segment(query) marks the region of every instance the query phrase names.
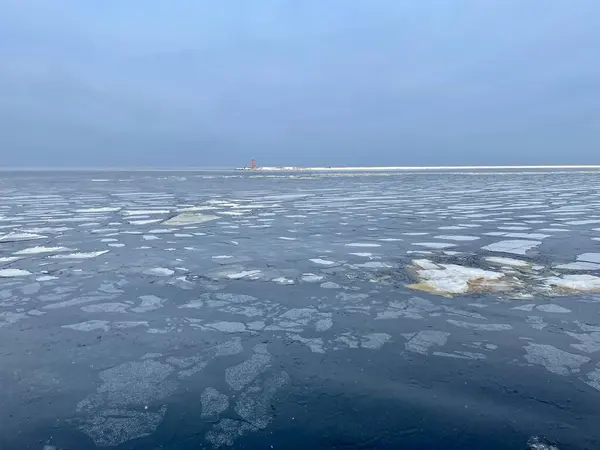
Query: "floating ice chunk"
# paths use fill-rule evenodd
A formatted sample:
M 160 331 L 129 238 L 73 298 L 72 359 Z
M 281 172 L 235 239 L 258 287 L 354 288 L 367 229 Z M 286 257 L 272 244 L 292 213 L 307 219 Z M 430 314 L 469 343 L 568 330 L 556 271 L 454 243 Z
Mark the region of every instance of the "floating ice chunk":
M 489 263 L 503 266 L 522 267 L 526 267 L 530 265 L 527 261 L 517 259 L 502 257 L 488 257 L 484 259 Z
M 133 216 L 149 215 L 162 214 L 168 214 L 172 211 L 168 210 L 125 210 L 122 212 L 124 215 Z
M 37 234 L 29 233 L 24 233 L 10 232 L 10 233 L 0 236 L 0 242 L 15 242 L 32 240 L 43 239 L 47 238 L 47 236 Z
M 275 283 L 285 285 L 289 285 L 294 284 L 294 280 L 285 278 L 286 277 L 280 277 L 270 280 Z
M 438 235 L 440 236 L 435 236 L 436 239 L 440 239 L 454 241 L 472 241 L 480 239 L 481 238 L 477 236 L 457 235 Z
M 527 443 L 528 447 L 529 450 L 559 450 L 559 448 L 554 445 L 550 443 L 545 442 L 537 436 L 534 436 L 529 439 Z
M 349 244 L 344 244 L 348 247 L 361 247 L 366 248 L 377 247 L 381 247 L 381 244 L 371 243 L 347 243 Z
M 371 269 L 391 268 L 393 266 L 383 263 L 384 262 L 373 261 L 369 261 L 369 262 L 358 264 L 355 265 L 355 267 Z
M 338 284 L 333 282 L 325 282 L 320 285 L 321 288 L 330 289 L 339 289 L 342 287 Z
M 571 263 L 557 265 L 556 268 L 563 270 L 600 270 L 600 264 L 588 262 L 575 262 Z
M 22 258 L 17 257 L 0 257 L 0 265 L 17 261 L 18 260 Z
M 133 225 L 145 225 L 150 224 L 157 223 L 162 221 L 162 219 L 146 219 L 144 220 L 129 220 L 128 222 Z
M 391 339 L 391 335 L 384 333 L 369 333 L 364 336 L 361 343 L 361 347 L 376 350 L 380 349 L 381 347 Z
M 288 237 L 287 237 L 282 236 L 278 237 L 278 239 L 282 240 L 293 241 L 294 241 L 298 238 Z
M 421 246 L 434 249 L 442 249 L 454 247 L 456 246 L 455 244 L 438 242 L 422 242 L 418 243 L 414 243 L 413 245 Z
M 553 313 L 569 313 L 572 311 L 559 305 L 553 304 L 544 304 L 542 305 L 537 306 L 537 309 L 544 312 Z
M 157 276 L 161 277 L 170 276 L 176 273 L 172 270 L 167 268 L 157 267 L 158 268 L 153 268 L 144 270 L 143 273 L 147 275 Z
M 550 237 L 550 235 L 538 233 L 506 233 L 505 236 L 508 237 L 516 238 L 529 239 L 536 239 L 542 240 L 548 237 Z
M 422 280 L 418 283 L 409 285 L 409 288 L 445 295 L 450 295 L 463 294 L 471 292 L 492 291 L 500 291 L 509 289 L 510 285 L 500 280 L 506 276 L 503 273 L 451 264 L 444 264 L 436 265 L 426 260 L 415 260 L 413 262 L 417 275 Z
M 112 302 L 107 303 L 102 303 L 98 304 L 88 305 L 81 307 L 81 310 L 85 312 L 92 313 L 106 312 L 109 313 L 125 313 L 129 305 L 124 303 Z
M 325 265 L 327 266 L 336 264 L 336 262 L 322 259 L 316 258 L 314 259 L 310 259 L 310 261 L 316 264 L 321 265 Z
M 36 280 L 37 281 L 39 282 L 50 281 L 58 279 L 58 277 L 48 275 L 44 275 L 44 276 L 37 277 Z
M 582 225 L 595 224 L 600 223 L 600 219 L 589 219 L 585 220 L 581 220 L 571 221 L 567 221 L 566 224 L 571 225 Z
M 156 236 L 152 235 L 145 235 L 144 234 L 143 239 L 147 241 L 155 240 L 159 240 L 160 238 Z
M 109 250 L 103 250 L 105 251 L 82 252 L 66 254 L 62 254 L 54 255 L 50 256 L 50 258 L 57 259 L 88 259 L 100 256 L 109 252 Z
M 446 344 L 448 337 L 450 333 L 433 330 L 424 330 L 417 333 L 411 333 L 404 335 L 408 340 L 405 345 L 406 350 L 416 353 L 426 355 L 431 347 L 436 346 L 442 346 Z
M 69 325 L 63 325 L 62 328 L 72 329 L 72 330 L 88 332 L 90 331 L 101 330 L 106 332 L 110 330 L 110 322 L 105 320 L 92 320 Z
M 511 309 L 515 310 L 526 311 L 531 312 L 535 306 L 535 304 L 527 304 L 523 305 L 511 308 Z
M 202 213 L 184 212 L 165 221 L 162 223 L 165 225 L 182 226 L 195 224 L 199 224 L 218 219 L 218 216 L 201 214 Z
M 255 279 L 261 274 L 261 270 L 250 270 L 248 271 L 244 271 L 227 275 L 229 279 L 242 279 L 246 278 Z
M 582 261 L 596 263 L 600 263 L 600 253 L 586 253 L 579 255 L 577 258 L 578 261 Z
M 408 236 L 418 236 L 427 235 L 430 233 L 426 232 L 404 232 L 403 235 Z
M 419 259 L 417 260 L 413 260 L 413 264 L 416 266 L 420 267 L 421 269 L 432 270 L 440 269 L 440 267 L 429 260 L 425 259 Z
M 121 210 L 121 208 L 119 207 L 96 207 L 94 208 L 89 208 L 79 209 L 75 210 L 75 212 L 80 213 L 97 213 L 116 212 Z
M 209 387 L 203 391 L 200 398 L 202 407 L 201 416 L 204 418 L 209 417 L 213 418 L 217 417 L 229 408 L 229 401 L 226 395 L 211 387 Z
M 151 311 L 158 309 L 162 307 L 165 300 L 161 298 L 154 295 L 144 295 L 139 297 L 141 301 L 140 305 L 132 309 L 133 312 L 141 313 Z
M 65 247 L 53 247 L 38 246 L 30 248 L 24 249 L 14 253 L 16 255 L 31 255 L 45 253 L 52 253 L 64 251 L 68 251 L 72 250 Z
M 217 256 L 212 256 L 213 259 L 219 259 L 217 260 L 225 259 L 229 259 L 234 257 L 231 255 L 215 255 Z
M 561 277 L 551 277 L 545 280 L 545 284 L 550 287 L 573 291 L 592 292 L 600 291 L 600 277 L 584 274 L 580 275 L 565 275 Z
M 514 327 L 508 324 L 483 324 L 475 323 L 460 321 L 452 319 L 448 319 L 447 322 L 453 325 L 463 328 L 472 330 L 485 331 L 505 331 L 510 330 Z
M 522 255 L 525 255 L 527 251 L 540 245 L 542 243 L 539 241 L 525 240 L 506 240 L 491 244 L 487 246 L 482 247 L 482 249 L 494 252 L 510 253 Z
M 215 323 L 207 324 L 206 327 L 209 328 L 226 333 L 237 333 L 248 332 L 247 328 L 243 323 L 239 322 L 220 321 Z
M 0 269 L 0 278 L 18 277 L 31 275 L 31 272 L 27 271 L 28 270 L 16 269 Z
M 582 364 L 588 363 L 591 359 L 585 356 L 570 353 L 559 349 L 550 345 L 529 343 L 524 348 L 526 352 L 525 358 L 529 363 L 542 365 L 550 372 L 560 375 L 565 376 L 579 372 Z
M 288 337 L 293 340 L 300 342 L 305 345 L 314 353 L 325 353 L 323 340 L 320 338 L 305 338 L 299 335 L 288 334 Z
M 324 277 L 322 276 L 311 273 L 304 273 L 303 275 L 302 273 L 301 281 L 307 282 L 310 283 L 315 283 L 320 281 L 324 279 Z
M 363 252 L 360 252 L 356 253 L 350 253 L 350 255 L 352 255 L 360 257 L 365 257 L 370 258 L 374 255 L 371 253 Z

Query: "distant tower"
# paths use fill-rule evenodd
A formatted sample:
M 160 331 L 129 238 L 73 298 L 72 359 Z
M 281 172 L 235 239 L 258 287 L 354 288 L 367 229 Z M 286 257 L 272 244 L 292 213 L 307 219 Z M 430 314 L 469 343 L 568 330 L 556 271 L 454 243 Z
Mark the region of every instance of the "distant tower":
M 251 168 L 254 169 L 255 169 L 255 161 L 256 160 L 252 159 L 251 164 Z

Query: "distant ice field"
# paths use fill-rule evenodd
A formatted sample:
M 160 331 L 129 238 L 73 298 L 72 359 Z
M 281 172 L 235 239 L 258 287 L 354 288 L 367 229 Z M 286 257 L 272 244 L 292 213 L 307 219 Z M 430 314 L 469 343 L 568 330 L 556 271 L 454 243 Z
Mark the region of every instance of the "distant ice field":
M 600 378 L 600 171 L 587 167 L 511 169 L 392 170 L 125 171 L 13 171 L 0 173 L 0 343 L 0 402 L 8 412 L 0 421 L 0 448 L 131 448 L 301 448 L 330 448 L 343 442 L 341 423 L 353 441 L 378 448 L 463 448 L 464 441 L 476 448 L 599 448 Z M 363 428 L 365 414 L 375 419 Z

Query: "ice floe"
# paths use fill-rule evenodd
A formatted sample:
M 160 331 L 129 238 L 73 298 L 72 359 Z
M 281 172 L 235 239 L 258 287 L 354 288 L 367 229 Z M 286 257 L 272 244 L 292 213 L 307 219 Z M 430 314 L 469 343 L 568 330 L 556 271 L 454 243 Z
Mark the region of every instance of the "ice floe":
M 316 258 L 314 259 L 310 259 L 310 261 L 314 263 L 319 265 L 323 265 L 328 266 L 337 264 L 336 263 L 336 262 L 328 260 L 320 259 L 321 258 Z
M 157 267 L 155 268 L 145 269 L 143 272 L 144 274 L 149 275 L 163 277 L 170 276 L 174 274 L 175 272 L 171 269 L 161 267 Z
M 109 250 L 102 250 L 104 251 L 81 252 L 66 254 L 59 254 L 50 256 L 50 258 L 57 259 L 88 259 L 97 257 L 105 254 L 109 252 Z
M 163 222 L 164 225 L 179 226 L 191 225 L 195 224 L 199 224 L 211 221 L 218 219 L 218 216 L 189 212 L 184 212 L 167 220 Z
M 565 275 L 558 277 L 550 277 L 544 281 L 547 286 L 570 291 L 595 292 L 600 292 L 600 277 L 584 274 L 579 275 Z
M 54 253 L 64 251 L 70 251 L 72 250 L 65 247 L 53 247 L 37 246 L 18 251 L 13 254 L 18 255 L 32 255 L 46 253 Z
M 4 278 L 15 277 L 19 277 L 31 275 L 31 272 L 27 271 L 28 270 L 16 269 L 12 268 L 10 269 L 0 269 L 0 277 Z
M 11 232 L 0 236 L 0 242 L 16 242 L 34 240 L 43 239 L 47 238 L 47 236 L 31 233 L 25 233 Z
M 504 266 L 521 267 L 521 268 L 530 266 L 530 263 L 522 260 L 504 257 L 488 257 L 484 259 L 489 263 Z
M 527 240 L 505 240 L 482 247 L 482 249 L 494 252 L 509 253 L 521 255 L 526 255 L 527 251 L 540 245 L 542 243 L 539 241 Z
M 413 266 L 416 274 L 420 281 L 408 286 L 410 288 L 449 296 L 474 292 L 499 291 L 511 290 L 511 283 L 501 280 L 505 277 L 505 273 L 480 269 L 480 268 L 467 267 L 454 264 L 435 264 L 428 260 L 413 260 Z

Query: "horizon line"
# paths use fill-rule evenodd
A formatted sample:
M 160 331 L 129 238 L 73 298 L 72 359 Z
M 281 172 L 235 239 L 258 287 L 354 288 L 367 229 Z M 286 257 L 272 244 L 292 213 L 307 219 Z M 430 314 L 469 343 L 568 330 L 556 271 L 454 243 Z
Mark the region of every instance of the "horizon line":
M 397 171 L 406 170 L 475 170 L 498 169 L 600 169 L 600 164 L 548 164 L 544 165 L 483 165 L 429 166 L 258 166 L 254 168 L 248 167 L 219 166 L 165 167 L 154 166 L 150 167 L 130 167 L 126 166 L 118 167 L 44 167 L 40 166 L 34 167 L 0 167 L 0 171 L 200 171 L 221 170 L 226 171 L 230 170 L 247 171 L 351 171 L 367 171 L 372 170 L 376 171 L 387 170 Z

